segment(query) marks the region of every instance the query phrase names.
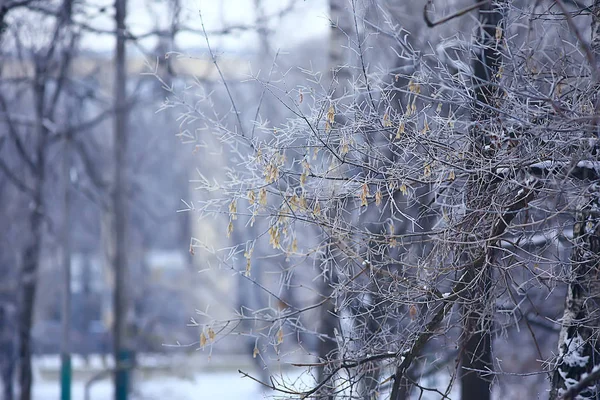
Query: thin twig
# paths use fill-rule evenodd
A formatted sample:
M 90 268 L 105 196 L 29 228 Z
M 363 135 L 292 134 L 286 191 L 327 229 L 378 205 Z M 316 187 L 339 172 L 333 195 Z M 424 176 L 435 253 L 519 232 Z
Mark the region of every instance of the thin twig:
M 493 0 L 484 0 L 467 7 L 456 12 L 455 13 L 442 18 L 436 21 L 430 21 L 428 14 L 430 6 L 433 5 L 433 0 L 428 0 L 423 10 L 423 17 L 427 26 L 430 28 L 440 25 L 458 17 L 462 16 L 480 7 L 481 6 L 491 2 Z
M 593 79 L 595 84 L 599 82 L 599 77 L 596 62 L 596 57 L 593 52 L 591 48 L 589 43 L 584 39 L 580 31 L 577 27 L 572 17 L 566 8 L 562 0 L 556 0 L 556 4 L 558 5 L 566 19 L 570 29 L 572 30 L 576 37 L 583 51 L 590 66 Z
M 244 129 L 238 109 L 234 100 L 228 84 L 217 61 L 215 54 L 212 49 L 210 43 L 201 12 L 199 12 L 199 16 L 202 29 L 210 56 L 215 67 L 225 88 L 234 111 L 239 127 L 241 135 L 245 138 Z

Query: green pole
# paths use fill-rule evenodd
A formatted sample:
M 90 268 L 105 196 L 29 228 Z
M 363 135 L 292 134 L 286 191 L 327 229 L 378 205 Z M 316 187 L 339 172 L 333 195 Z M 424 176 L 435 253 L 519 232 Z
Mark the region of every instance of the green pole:
M 61 400 L 71 400 L 71 385 L 72 377 L 70 333 L 71 327 L 71 247 L 70 239 L 71 221 L 70 215 L 71 205 L 71 196 L 70 192 L 71 180 L 71 171 L 70 136 L 66 136 L 65 142 L 63 163 L 65 187 L 64 210 L 63 243 L 62 253 L 63 271 L 62 323 L 61 360 Z
M 127 400 L 128 396 L 129 388 L 130 370 L 131 356 L 131 352 L 127 350 L 120 350 L 118 360 L 115 367 L 117 368 L 116 375 L 116 380 L 115 384 L 116 396 L 115 395 L 116 400 Z
M 71 400 L 71 389 L 72 375 L 71 358 L 69 354 L 64 354 L 63 352 L 62 356 L 61 371 L 61 400 Z

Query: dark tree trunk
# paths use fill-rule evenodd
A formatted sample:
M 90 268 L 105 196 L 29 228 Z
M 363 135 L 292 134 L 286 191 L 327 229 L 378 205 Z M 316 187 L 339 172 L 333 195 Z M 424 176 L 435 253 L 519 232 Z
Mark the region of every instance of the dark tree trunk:
M 30 400 L 32 385 L 32 356 L 33 350 L 31 334 L 35 309 L 37 278 L 42 248 L 44 213 L 45 212 L 43 199 L 46 170 L 46 159 L 49 138 L 48 121 L 53 121 L 55 112 L 72 57 L 73 46 L 76 35 L 69 38 L 64 34 L 70 22 L 73 0 L 64 0 L 55 19 L 52 36 L 48 46 L 30 54 L 33 65 L 33 76 L 31 80 L 31 94 L 33 101 L 33 134 L 31 138 L 31 155 L 18 145 L 20 155 L 25 166 L 25 180 L 19 188 L 26 191 L 30 201 L 30 213 L 26 223 L 29 236 L 22 253 L 22 263 L 18 273 L 17 290 L 17 307 L 16 324 L 19 392 L 21 400 Z M 30 4 L 27 0 L 7 5 L 0 6 L 0 35 L 2 34 L 3 22 L 10 8 L 26 7 Z M 64 43 L 70 44 L 57 60 L 55 56 L 59 47 Z M 46 85 L 51 75 L 54 86 L 52 90 Z M 10 129 L 17 138 L 19 134 L 11 125 Z M 14 363 L 8 368 L 12 370 Z
M 351 79 L 351 72 L 348 66 L 349 54 L 349 35 L 353 33 L 352 10 L 347 9 L 349 2 L 345 0 L 329 0 L 329 11 L 331 20 L 328 55 L 329 71 L 334 91 L 331 96 L 335 113 L 334 126 L 342 126 L 346 121 L 341 112 L 343 95 L 348 92 Z M 337 261 L 334 255 L 334 245 L 332 239 L 328 239 L 327 250 L 323 263 L 324 280 L 320 289 L 320 296 L 328 299 L 320 309 L 320 325 L 318 329 L 321 336 L 318 347 L 318 354 L 320 361 L 326 363 L 337 357 L 336 353 L 338 345 L 334 329 L 340 329 L 338 317 L 335 308 L 335 298 L 333 298 L 333 285 L 337 284 Z M 319 393 L 319 399 L 333 399 L 334 396 L 329 385 L 325 385 Z M 322 382 L 327 376 L 328 366 L 324 365 L 318 368 L 318 382 Z M 343 207 L 340 201 L 339 206 Z
M 19 318 L 19 374 L 20 400 L 31 400 L 32 372 L 32 367 L 31 363 L 32 351 L 31 333 L 33 321 L 33 317 L 35 302 L 37 274 L 42 235 L 42 224 L 40 210 L 33 210 L 30 219 L 30 224 L 32 236 L 31 241 L 25 249 L 24 253 L 22 273 L 20 279 L 21 290 L 19 302 L 20 309 Z
M 489 305 L 489 287 L 491 280 L 489 266 L 485 266 L 486 270 L 486 276 L 480 278 L 478 288 L 469 292 L 468 296 L 471 301 L 466 307 L 463 331 L 464 339 L 461 350 L 461 367 L 460 376 L 462 400 L 481 400 L 490 399 L 491 393 L 491 376 L 486 376 L 485 371 L 493 370 L 492 355 L 492 340 L 491 333 L 492 323 L 486 309 Z M 480 301 L 472 301 L 482 294 L 484 294 Z M 469 274 L 476 274 L 478 271 L 470 271 Z M 474 281 L 474 277 L 468 278 Z
M 13 381 L 17 358 L 16 359 L 15 337 L 15 323 L 14 306 L 8 302 L 0 305 L 0 370 L 3 386 L 3 398 L 8 400 L 14 399 L 14 386 Z
M 577 214 L 577 219 L 574 225 L 573 234 L 574 246 L 571 257 L 571 273 L 566 300 L 563 318 L 563 324 L 559 338 L 559 359 L 553 375 L 550 399 L 557 399 L 563 391 L 582 379 L 582 374 L 589 374 L 600 359 L 599 346 L 594 334 L 600 321 L 598 315 L 600 293 L 598 286 L 598 275 L 600 271 L 600 216 L 596 210 L 600 209 L 600 200 L 597 193 L 593 193 L 591 200 Z M 596 399 L 597 389 L 594 385 L 579 393 L 581 399 Z
M 338 344 L 336 338 L 336 331 L 340 329 L 339 320 L 335 307 L 336 299 L 334 295 L 333 287 L 338 283 L 336 270 L 338 261 L 335 257 L 331 242 L 327 247 L 327 252 L 322 261 L 323 265 L 329 265 L 329 270 L 325 269 L 322 283 L 319 291 L 321 296 L 328 300 L 321 306 L 320 313 L 320 323 L 317 331 L 322 335 L 318 344 L 318 351 L 319 361 L 325 363 L 318 368 L 317 374 L 318 382 L 323 382 L 328 376 L 328 362 L 334 360 L 337 356 Z M 318 400 L 333 400 L 335 396 L 333 394 L 330 385 L 326 385 L 319 393 Z
M 330 281 L 324 281 L 320 292 L 321 296 L 330 297 L 328 301 L 323 305 L 321 309 L 320 326 L 318 330 L 321 335 L 324 335 L 319 342 L 318 352 L 319 356 L 319 361 L 325 363 L 329 360 L 335 359 L 338 345 L 335 339 L 335 330 L 339 329 L 339 320 L 335 310 L 335 299 L 331 298 L 333 292 Z M 335 396 L 332 394 L 332 390 L 326 385 L 318 398 L 321 400 L 333 400 Z M 323 382 L 327 377 L 328 369 L 326 365 L 318 367 L 318 382 Z
M 33 93 L 35 101 L 36 129 L 37 137 L 35 156 L 36 161 L 32 173 L 32 201 L 33 207 L 29 216 L 30 242 L 24 247 L 22 265 L 19 278 L 18 319 L 18 347 L 19 369 L 20 400 L 31 400 L 32 374 L 32 347 L 31 334 L 35 305 L 37 278 L 43 235 L 43 203 L 42 199 L 45 176 L 45 159 L 47 131 L 44 125 L 45 111 L 44 107 L 46 94 L 45 77 L 47 60 L 40 60 L 36 66 L 33 88 Z
M 461 349 L 461 368 L 460 375 L 462 400 L 489 400 L 491 396 L 491 376 L 485 372 L 493 370 L 492 353 L 492 318 L 493 308 L 491 296 L 492 266 L 487 262 L 482 265 L 483 271 L 478 271 L 471 269 L 467 271 L 473 284 L 467 292 L 463 312 L 463 335 Z M 501 62 L 502 30 L 502 15 L 497 5 L 490 3 L 479 6 L 479 21 L 480 25 L 476 53 L 473 62 L 473 109 L 471 118 L 475 123 L 470 133 L 473 144 L 471 150 L 474 162 L 485 157 L 483 149 L 488 139 L 483 132 L 482 127 L 491 123 L 496 114 L 495 109 L 499 91 L 494 83 Z M 485 210 L 487 197 L 494 193 L 490 177 L 482 173 L 477 173 L 468 184 L 470 210 Z M 477 237 L 477 242 L 484 242 L 488 231 L 475 228 L 474 233 Z M 482 192 L 484 199 L 480 198 Z
M 590 374 L 595 367 L 600 366 L 600 347 L 597 337 L 600 320 L 598 312 L 600 304 L 600 288 L 599 284 L 600 264 L 600 216 L 598 211 L 600 204 L 600 193 L 598 193 L 598 180 L 590 188 L 591 192 L 584 205 L 578 210 L 573 230 L 573 246 L 569 282 L 558 345 L 558 361 L 552 377 L 552 384 L 549 398 L 553 400 L 559 398 L 563 392 L 581 380 L 584 374 Z M 595 65 L 589 66 L 598 70 L 591 76 L 597 76 L 600 65 L 600 0 L 595 0 L 591 8 L 592 19 L 591 28 L 591 48 L 595 58 Z M 586 388 L 576 397 L 583 399 L 597 399 L 600 391 L 597 384 Z M 592 91 L 591 98 L 595 103 L 596 115 L 599 108 L 597 93 L 600 82 L 596 81 L 591 84 Z M 598 120 L 594 116 L 593 123 L 596 129 L 595 138 L 598 141 Z M 591 152 L 597 161 L 597 149 Z M 584 173 L 583 180 L 587 178 Z
M 14 398 L 14 386 L 13 382 L 14 374 L 15 364 L 14 360 L 7 360 L 7 364 L 2 366 L 3 391 L 4 399 L 11 400 Z M 12 359 L 12 353 L 11 356 Z
M 116 364 L 129 358 L 130 343 L 127 337 L 127 319 L 129 308 L 129 302 L 127 296 L 127 283 L 128 275 L 126 233 L 128 215 L 127 210 L 126 196 L 127 170 L 126 166 L 127 148 L 127 120 L 128 114 L 126 98 L 127 93 L 126 88 L 127 81 L 126 70 L 126 28 L 125 23 L 127 8 L 127 0 L 115 0 L 115 23 L 117 29 L 115 55 L 115 79 L 114 83 L 115 105 L 114 132 L 114 180 L 112 189 L 113 225 L 114 232 L 112 236 L 114 253 L 113 265 L 114 275 L 113 311 L 114 315 L 113 338 L 113 356 Z M 115 400 L 124 400 L 129 390 L 128 371 L 124 368 L 115 368 L 114 377 L 115 388 L 114 392 Z

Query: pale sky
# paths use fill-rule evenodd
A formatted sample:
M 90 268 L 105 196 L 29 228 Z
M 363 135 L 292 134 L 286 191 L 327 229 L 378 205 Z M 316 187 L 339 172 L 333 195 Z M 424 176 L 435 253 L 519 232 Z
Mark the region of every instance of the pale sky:
M 286 50 L 307 39 L 326 36 L 328 28 L 328 9 L 326 0 L 295 0 L 293 11 L 284 18 L 272 22 L 271 28 L 275 30 L 271 44 L 274 49 Z M 242 24 L 252 24 L 256 16 L 254 0 L 182 0 L 185 25 L 200 29 L 199 11 L 201 11 L 207 31 L 215 30 L 227 25 Z M 133 34 L 140 34 L 153 29 L 157 23 L 164 28 L 169 25 L 170 16 L 166 6 L 167 0 L 129 0 L 127 23 Z M 223 37 L 211 37 L 211 45 L 225 51 L 244 51 L 256 49 L 258 45 L 256 33 L 239 33 Z M 111 51 L 114 47 L 114 38 L 108 35 L 101 36 L 88 34 L 83 40 L 82 47 L 99 51 Z M 112 29 L 113 0 L 92 0 L 95 4 L 106 7 L 108 15 L 100 16 L 86 21 L 87 24 L 103 29 Z M 205 47 L 205 39 L 196 35 L 182 33 L 178 35 L 177 44 L 181 48 Z M 263 0 L 266 15 L 274 15 L 287 4 L 287 0 Z M 152 47 L 152 42 L 146 40 L 142 45 L 147 48 Z

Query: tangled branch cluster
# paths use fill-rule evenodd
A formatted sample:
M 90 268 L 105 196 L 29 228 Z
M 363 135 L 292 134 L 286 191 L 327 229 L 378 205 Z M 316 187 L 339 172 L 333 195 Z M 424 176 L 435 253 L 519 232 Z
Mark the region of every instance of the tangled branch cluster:
M 474 369 L 481 379 L 502 378 L 502 369 L 490 359 L 470 368 L 465 360 L 471 338 L 478 338 L 480 347 L 491 347 L 494 340 L 528 337 L 535 343 L 532 357 L 540 373 L 551 371 L 566 358 L 554 358 L 564 298 L 560 290 L 578 279 L 569 265 L 572 230 L 577 211 L 594 204 L 599 174 L 597 134 L 598 110 L 596 64 L 589 61 L 595 50 L 580 40 L 582 26 L 573 10 L 508 1 L 477 3 L 479 19 L 462 15 L 473 27 L 427 47 L 415 48 L 413 37 L 393 24 L 394 16 L 380 9 L 385 26 L 374 26 L 369 20 L 348 39 L 357 55 L 355 63 L 336 68 L 331 79 L 304 69 L 305 84 L 290 88 L 276 61 L 269 81 L 261 81 L 260 105 L 252 122 L 243 111 L 228 116 L 216 114 L 217 102 L 230 102 L 233 111 L 238 100 L 228 89 L 190 104 L 191 95 L 172 90 L 164 107 L 182 107 L 181 128 L 198 127 L 190 138 L 223 147 L 228 161 L 227 173 L 215 180 L 203 176 L 196 182 L 199 190 L 210 193 L 192 205 L 199 214 L 227 221 L 226 235 L 238 240 L 220 259 L 253 283 L 253 264 L 264 263 L 265 254 L 281 254 L 288 260 L 277 290 L 266 284 L 261 287 L 286 307 L 259 309 L 234 321 L 260 320 L 270 328 L 250 333 L 266 337 L 277 348 L 287 335 L 309 334 L 335 345 L 315 363 L 301 364 L 321 370 L 312 389 L 281 389 L 288 393 L 351 396 L 392 390 L 393 399 L 407 385 L 449 397 L 456 379 Z M 300 269 L 309 270 L 312 264 L 316 283 L 309 303 L 302 306 L 288 302 L 281 296 Z M 374 50 L 365 45 L 372 34 L 387 35 L 395 54 L 396 70 L 369 63 Z M 260 117 L 263 98 L 275 99 L 286 118 L 275 126 Z M 449 372 L 445 387 L 427 388 L 423 382 L 426 376 L 438 373 L 444 365 Z M 598 210 L 593 208 L 582 236 L 594 235 Z M 334 332 L 322 327 L 329 315 L 339 319 Z M 222 333 L 232 332 L 232 319 L 218 324 Z M 584 288 L 589 299 L 595 299 L 595 285 Z M 598 260 L 595 247 L 581 258 Z M 310 324 L 304 315 L 319 316 L 320 324 Z M 253 251 L 268 237 L 269 249 Z M 244 267 L 236 267 L 235 257 L 244 259 Z M 597 279 L 586 269 L 587 279 Z M 598 319 L 592 312 L 587 322 Z

